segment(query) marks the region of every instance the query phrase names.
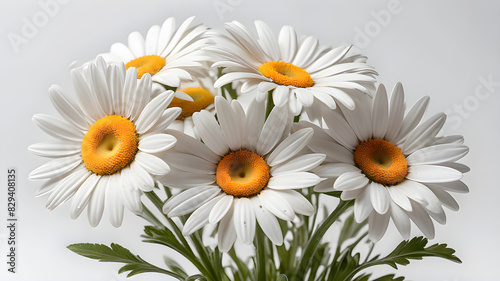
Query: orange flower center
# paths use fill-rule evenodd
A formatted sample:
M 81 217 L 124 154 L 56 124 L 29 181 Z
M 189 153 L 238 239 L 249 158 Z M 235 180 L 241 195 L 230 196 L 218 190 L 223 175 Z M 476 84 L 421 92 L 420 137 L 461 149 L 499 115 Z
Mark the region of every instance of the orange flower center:
M 214 96 L 207 90 L 201 87 L 192 87 L 188 88 L 182 89 L 180 91 L 185 93 L 192 97 L 194 101 L 188 101 L 177 98 L 174 97 L 172 101 L 168 107 L 180 107 L 182 110 L 181 114 L 178 116 L 177 120 L 182 120 L 188 117 L 192 116 L 193 113 L 200 111 L 210 105 L 214 103 Z
M 354 153 L 354 160 L 356 164 L 369 179 L 373 181 L 386 186 L 395 185 L 401 182 L 407 174 L 408 170 L 406 159 L 401 150 L 390 142 L 380 139 L 373 139 L 363 142 L 357 147 Z
M 89 171 L 99 175 L 110 175 L 118 172 L 128 165 L 133 161 L 138 150 L 138 135 L 135 126 L 131 121 L 124 117 L 115 115 L 111 115 L 98 119 L 89 129 L 84 136 L 81 146 L 81 155 L 85 165 Z
M 145 56 L 137 58 L 127 63 L 126 66 L 127 70 L 130 67 L 135 67 L 137 70 L 138 75 L 138 79 L 140 79 L 144 74 L 148 73 L 152 76 L 160 71 L 166 64 L 165 59 L 162 57 L 155 55 L 147 55 L 149 56 Z
M 260 193 L 267 185 L 270 178 L 269 167 L 263 158 L 258 154 L 244 150 L 238 150 L 227 154 L 218 164 L 216 172 L 216 179 L 217 183 L 225 193 L 237 197 L 251 197 Z
M 258 69 L 264 76 L 273 80 L 273 82 L 282 85 L 299 87 L 302 88 L 311 87 L 315 84 L 308 72 L 301 68 L 292 64 L 281 61 L 271 61 L 260 65 Z

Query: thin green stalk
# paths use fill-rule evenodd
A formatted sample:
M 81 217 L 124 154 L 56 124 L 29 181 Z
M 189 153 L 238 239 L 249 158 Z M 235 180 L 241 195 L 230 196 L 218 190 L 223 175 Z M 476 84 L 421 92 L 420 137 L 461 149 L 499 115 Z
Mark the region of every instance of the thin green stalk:
M 337 221 L 341 214 L 342 214 L 349 208 L 353 205 L 354 201 L 343 201 L 341 200 L 334 211 L 333 211 L 319 227 L 310 239 L 307 244 L 307 246 L 302 256 L 298 267 L 294 275 L 291 279 L 293 281 L 300 281 L 304 280 L 305 275 L 307 272 L 308 266 L 321 240 L 326 232 L 335 221 Z
M 186 250 L 188 255 L 196 258 L 196 256 L 192 250 L 191 247 L 185 238 L 181 231 L 177 225 L 172 219 L 165 215 L 164 216 L 176 234 L 177 238 L 181 241 Z M 203 266 L 199 263 L 197 267 L 209 280 L 217 280 L 214 274 L 210 261 L 206 255 L 200 253 L 200 258 L 202 262 Z M 152 192 L 145 192 L 147 197 L 157 208 L 162 213 L 163 204 L 162 200 L 158 197 L 156 193 Z M 201 250 L 200 249 L 199 241 L 192 241 L 197 246 L 197 250 Z M 203 248 L 202 244 L 200 248 Z
M 254 280 L 266 280 L 266 247 L 263 232 L 260 228 L 261 227 L 257 227 L 256 232 L 255 240 L 256 252 L 256 279 Z
M 273 90 L 270 90 L 268 93 L 267 103 L 266 108 L 266 119 L 267 119 L 270 113 L 274 107 L 273 96 Z
M 142 204 L 143 208 L 143 212 L 140 214 L 138 216 L 153 224 L 155 226 L 163 226 L 163 225 L 155 215 L 148 209 L 146 205 Z

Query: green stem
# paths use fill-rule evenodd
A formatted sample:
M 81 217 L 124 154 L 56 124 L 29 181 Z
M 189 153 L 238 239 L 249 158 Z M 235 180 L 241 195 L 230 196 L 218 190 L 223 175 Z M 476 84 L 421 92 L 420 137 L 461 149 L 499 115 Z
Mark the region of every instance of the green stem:
M 341 200 L 334 211 L 333 211 L 319 227 L 310 239 L 307 244 L 307 246 L 302 256 L 301 260 L 297 269 L 294 275 L 291 279 L 293 281 L 303 281 L 307 272 L 309 263 L 310 263 L 317 248 L 321 240 L 326 232 L 335 221 L 337 221 L 341 214 L 342 214 L 349 208 L 353 205 L 354 201 L 343 201 Z
M 266 108 L 266 119 L 267 119 L 270 113 L 274 107 L 273 96 L 273 90 L 270 90 L 268 93 L 267 103 Z
M 256 250 L 256 275 L 257 275 L 255 280 L 266 280 L 266 251 L 265 246 L 266 248 L 263 232 L 260 228 L 261 227 L 257 227 L 256 232 L 255 242 Z
M 140 214 L 138 216 L 153 224 L 154 226 L 159 227 L 163 226 L 163 225 L 149 209 L 143 204 L 142 203 L 143 208 L 143 212 Z
M 195 255 L 186 239 L 177 225 L 172 219 L 165 215 L 164 216 L 176 234 L 177 237 L 181 242 L 187 252 L 183 254 L 187 257 L 195 258 L 196 260 L 196 255 Z M 204 275 L 211 280 L 216 280 L 211 264 L 208 259 L 204 253 L 199 253 L 203 266 L 198 263 L 194 263 L 192 259 L 190 259 L 202 273 Z M 157 208 L 162 213 L 163 204 L 162 200 L 158 197 L 156 193 L 152 192 L 144 192 L 148 198 Z M 201 242 L 197 241 L 193 241 L 198 251 L 204 247 L 197 244 Z

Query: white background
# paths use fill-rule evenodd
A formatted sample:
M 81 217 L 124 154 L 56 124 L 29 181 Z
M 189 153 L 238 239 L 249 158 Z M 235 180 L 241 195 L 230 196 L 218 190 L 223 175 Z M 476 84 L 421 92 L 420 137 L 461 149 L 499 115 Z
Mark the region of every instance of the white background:
M 68 203 L 51 212 L 45 209 L 45 198 L 34 198 L 34 192 L 42 183 L 27 181 L 28 173 L 48 160 L 28 153 L 28 144 L 51 140 L 32 123 L 31 116 L 37 112 L 58 116 L 48 98 L 47 90 L 51 84 L 58 84 L 71 91 L 68 65 L 75 60 L 82 62 L 92 59 L 99 53 L 107 52 L 113 42 L 125 42 L 128 34 L 136 29 L 144 34 L 151 25 L 160 24 L 168 17 L 174 16 L 179 23 L 191 15 L 197 15 L 196 21 L 217 29 L 223 28 L 223 22 L 236 19 L 249 26 L 257 19 L 266 21 L 276 33 L 285 24 L 294 26 L 299 35 L 316 35 L 322 44 L 335 46 L 344 43 L 356 43 L 369 58 L 368 62 L 380 72 L 379 81 L 391 89 L 397 81 L 403 82 L 408 106 L 424 95 L 431 95 L 431 102 L 427 116 L 442 111 L 450 115 L 443 133 L 464 135 L 471 152 L 462 161 L 472 168 L 464 179 L 472 192 L 455 196 L 461 207 L 459 212 L 449 212 L 446 226 L 437 225 L 435 239 L 430 243 L 446 243 L 456 249 L 463 265 L 437 259 L 417 261 L 399 271 L 398 275 L 406 275 L 408 280 L 449 281 L 476 280 L 497 280 L 500 248 L 498 233 L 500 229 L 500 187 L 498 183 L 500 151 L 497 146 L 500 135 L 500 1 L 416 1 L 404 0 L 382 1 L 265 1 L 245 0 L 187 1 L 82 1 L 76 0 L 58 3 L 49 16 L 40 5 L 51 1 L 12 1 L 0 0 L 0 108 L 1 126 L 0 149 L 0 280 L 8 281 L 29 280 L 125 280 L 125 276 L 116 274 L 120 264 L 100 263 L 79 256 L 64 248 L 71 243 L 88 242 L 108 244 L 115 241 L 159 265 L 163 249 L 139 243 L 143 222 L 130 214 L 126 215 L 124 225 L 118 229 L 111 227 L 105 218 L 97 228 L 89 227 L 85 213 L 78 220 L 70 220 Z M 6 180 L 7 168 L 16 167 L 18 177 L 17 202 L 18 230 L 17 274 L 8 273 L 6 264 L 7 244 Z M 390 225 L 388 232 L 376 250 L 387 254 L 401 239 L 394 226 Z M 172 280 L 167 277 L 154 274 L 144 274 L 129 280 Z M 27 22 L 38 24 L 36 30 L 22 35 Z M 377 272 L 393 272 L 390 267 L 380 267 Z M 22 42 L 12 43 L 13 36 Z M 484 80 L 497 81 L 493 85 Z

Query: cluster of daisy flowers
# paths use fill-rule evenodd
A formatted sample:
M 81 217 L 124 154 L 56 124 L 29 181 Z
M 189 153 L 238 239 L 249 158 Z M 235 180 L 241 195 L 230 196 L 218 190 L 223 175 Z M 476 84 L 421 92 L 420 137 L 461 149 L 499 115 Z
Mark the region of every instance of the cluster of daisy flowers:
M 444 208 L 458 211 L 458 205 L 450 193 L 467 192 L 468 188 L 461 180 L 468 167 L 456 162 L 468 153 L 462 136 L 443 136 L 439 134 L 447 117 L 442 113 L 423 118 L 430 99 L 424 96 L 406 111 L 402 84 L 397 84 L 389 97 L 383 84 L 376 86 L 376 71 L 366 63 L 367 58 L 349 46 L 333 47 L 320 45 L 315 36 L 299 37 L 291 26 L 284 26 L 277 35 L 262 21 L 255 22 L 255 32 L 238 22 L 227 23 L 224 31 L 212 30 L 201 24 L 194 26 L 192 17 L 177 26 L 174 19 L 169 17 L 161 26 L 151 26 L 145 37 L 139 32 L 130 33 L 127 44 L 114 43 L 108 53 L 101 54 L 94 60 L 71 70 L 74 95 L 56 85 L 49 88 L 49 97 L 62 118 L 39 114 L 33 117 L 34 124 L 57 141 L 33 144 L 29 148 L 34 154 L 54 159 L 31 171 L 30 180 L 46 180 L 36 192 L 37 196 L 48 196 L 46 208 L 53 209 L 71 199 L 71 218 L 77 218 L 86 208 L 90 225 L 97 226 L 106 211 L 112 226 L 121 226 L 125 209 L 140 215 L 143 211 L 143 194 L 161 192 L 158 186 L 167 187 L 169 194 L 161 209 L 167 217 L 189 216 L 182 227 L 182 234 L 188 236 L 210 224 L 215 224 L 219 249 L 228 252 L 237 240 L 251 245 L 257 232 L 263 232 L 275 246 L 284 242 L 280 221 L 293 221 L 297 215 L 310 216 L 319 208 L 304 196 L 306 190 L 322 193 L 340 192 L 340 200 L 352 202 L 357 223 L 368 221 L 370 238 L 376 242 L 383 236 L 391 219 L 404 238 L 410 238 L 411 220 L 429 239 L 434 237 L 434 221 L 443 224 L 446 220 Z

